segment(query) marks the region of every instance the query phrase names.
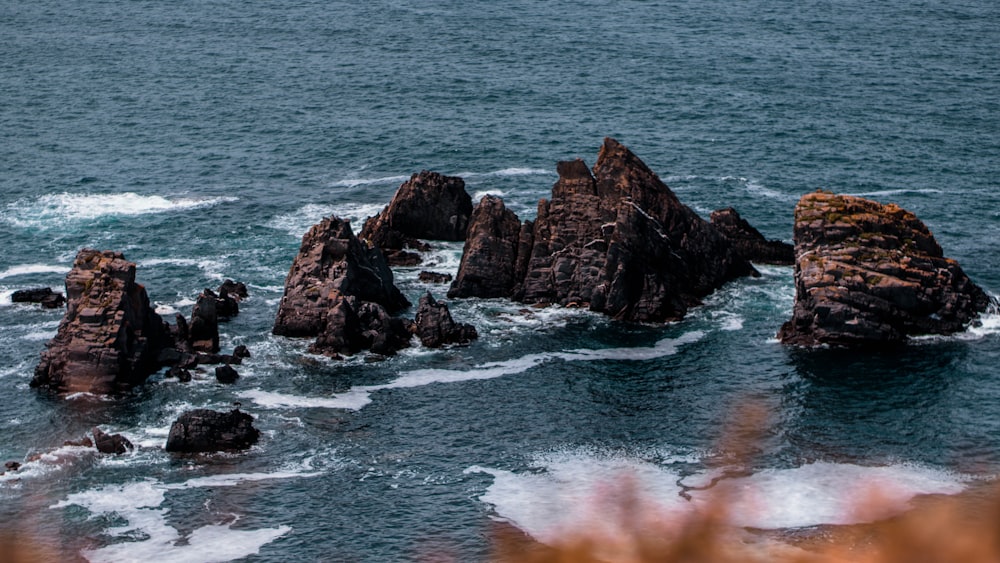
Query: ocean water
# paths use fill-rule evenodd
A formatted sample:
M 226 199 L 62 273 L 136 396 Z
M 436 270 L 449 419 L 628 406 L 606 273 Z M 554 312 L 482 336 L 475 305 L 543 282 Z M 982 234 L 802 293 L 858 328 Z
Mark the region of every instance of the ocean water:
M 915 212 L 978 284 L 1000 293 L 1000 5 L 990 1 L 601 2 L 183 2 L 38 0 L 0 3 L 0 443 L 0 459 L 25 463 L 21 471 L 0 476 L 0 524 L 27 531 L 60 561 L 403 561 L 444 556 L 475 562 L 489 558 L 491 521 L 504 521 L 542 543 L 584 526 L 613 526 L 600 512 L 610 484 L 628 478 L 668 514 L 695 510 L 726 462 L 725 430 L 745 402 L 765 405 L 768 414 L 759 448 L 727 485 L 752 493 L 733 513 L 735 524 L 777 531 L 856 522 L 845 502 L 850 492 L 877 485 L 899 511 L 920 494 L 953 494 L 1000 471 L 1000 320 L 995 315 L 954 337 L 925 339 L 886 354 L 789 349 L 773 339 L 793 304 L 792 268 L 762 266 L 763 276 L 726 285 L 683 321 L 662 326 L 624 325 L 581 310 L 529 309 L 501 300 L 456 300 L 449 303 L 456 318 L 476 325 L 482 337 L 470 346 L 435 351 L 414 347 L 384 362 L 335 361 L 306 354 L 308 343 L 269 334 L 286 274 L 305 230 L 331 213 L 359 223 L 387 203 L 402 180 L 423 168 L 464 177 L 472 194 L 497 193 L 525 220 L 553 185 L 556 161 L 580 157 L 592 164 L 604 135 L 624 142 L 701 215 L 730 204 L 769 237 L 791 241 L 792 211 L 801 194 L 820 188 L 896 203 Z M 123 251 L 160 310 L 188 314 L 199 291 L 230 277 L 248 284 L 251 297 L 222 329 L 223 348 L 245 343 L 252 352 L 236 384 L 223 387 L 206 374 L 185 385 L 158 375 L 125 397 L 52 396 L 27 387 L 40 351 L 55 332 L 62 312 L 9 303 L 12 290 L 40 285 L 58 289 L 82 246 Z M 190 407 L 228 409 L 235 400 L 254 416 L 264 438 L 247 453 L 175 458 L 162 450 L 171 421 Z M 62 444 L 97 427 L 129 437 L 138 450 L 116 458 Z M 455 273 L 462 246 L 437 243 L 422 269 Z M 428 289 L 441 298 L 448 287 L 417 282 L 418 268 L 399 268 L 396 281 L 413 302 Z

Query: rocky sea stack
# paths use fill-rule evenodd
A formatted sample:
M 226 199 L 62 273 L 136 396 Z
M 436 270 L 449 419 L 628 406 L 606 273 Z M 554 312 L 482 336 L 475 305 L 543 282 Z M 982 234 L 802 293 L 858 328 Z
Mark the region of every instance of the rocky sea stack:
M 158 357 L 161 350 L 172 342 L 168 327 L 151 306 L 145 288 L 135 281 L 136 265 L 117 252 L 83 249 L 78 254 L 66 279 L 67 311 L 59 326 L 57 335 L 48 343 L 30 385 L 68 392 L 110 393 L 130 388 L 145 381 L 148 376 L 159 369 Z
M 801 198 L 795 209 L 795 276 L 796 298 L 792 318 L 782 326 L 778 336 L 782 342 L 798 345 L 871 345 L 902 342 L 911 335 L 946 334 L 961 331 L 979 314 L 991 305 L 991 298 L 967 277 L 957 262 L 944 256 L 942 250 L 927 227 L 912 213 L 892 204 L 885 205 L 857 197 L 815 192 Z
M 473 205 L 462 178 L 443 175 L 435 172 L 423 171 L 414 175 L 401 185 L 388 206 L 377 215 L 366 220 L 358 236 L 371 245 L 382 249 L 391 265 L 413 265 L 421 261 L 419 256 L 404 249 L 428 250 L 429 246 L 419 239 L 454 241 L 465 240 Z
M 559 175 L 550 199 L 539 201 L 536 221 L 517 226 L 516 217 L 499 202 L 484 198 L 473 217 L 459 272 L 448 295 L 455 297 L 511 297 L 524 303 L 549 303 L 590 308 L 622 321 L 661 322 L 681 319 L 691 306 L 729 280 L 757 272 L 722 233 L 678 200 L 675 194 L 633 153 L 612 138 L 606 138 L 592 171 L 582 160 L 560 162 L 557 167 Z
M 171 426 L 165 447 L 165 451 L 188 453 L 208 452 L 232 450 L 243 450 L 249 448 L 258 441 L 260 433 L 253 425 L 253 416 L 235 409 L 225 413 L 206 409 L 196 409 L 182 414 Z

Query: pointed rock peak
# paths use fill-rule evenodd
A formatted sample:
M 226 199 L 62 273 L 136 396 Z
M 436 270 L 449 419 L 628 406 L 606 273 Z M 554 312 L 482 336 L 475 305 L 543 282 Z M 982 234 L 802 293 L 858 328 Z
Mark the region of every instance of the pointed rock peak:
M 604 141 L 593 169 L 593 175 L 596 180 L 598 193 L 602 198 L 616 194 L 640 201 L 642 193 L 660 193 L 669 194 L 670 198 L 678 203 L 673 193 L 646 164 L 626 147 L 613 138 L 607 137 Z
M 582 159 L 579 158 L 571 161 L 561 161 L 557 163 L 557 171 L 561 180 L 579 180 L 583 179 L 588 180 L 593 179 L 590 170 Z

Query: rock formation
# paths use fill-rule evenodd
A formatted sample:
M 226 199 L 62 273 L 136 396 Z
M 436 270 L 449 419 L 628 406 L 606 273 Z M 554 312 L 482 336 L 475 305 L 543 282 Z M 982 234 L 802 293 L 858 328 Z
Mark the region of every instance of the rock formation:
M 744 258 L 752 262 L 759 263 L 781 265 L 792 265 L 794 261 L 794 249 L 793 245 L 777 240 L 768 240 L 755 228 L 739 215 L 735 209 L 729 207 L 711 212 L 710 223 L 721 232 Z
M 419 262 L 419 255 L 405 252 L 404 249 L 426 250 L 430 247 L 419 239 L 455 241 L 465 240 L 467 227 L 472 211 L 472 203 L 461 178 L 446 176 L 433 172 L 423 171 L 414 175 L 400 186 L 389 205 L 376 216 L 367 220 L 358 236 L 384 251 L 391 265 L 411 265 Z
M 215 368 L 215 375 L 217 382 L 225 384 L 230 384 L 234 383 L 238 380 L 239 376 L 238 372 L 229 364 L 223 364 Z
M 66 300 L 62 293 L 54 292 L 51 288 L 45 287 L 13 291 L 11 295 L 11 301 L 14 303 L 36 303 L 40 304 L 45 308 L 51 309 L 61 307 L 65 304 Z
M 795 275 L 796 297 L 792 318 L 782 326 L 778 336 L 783 343 L 808 346 L 822 344 L 853 345 L 899 343 L 911 335 L 953 333 L 961 330 L 992 303 L 990 297 L 969 279 L 955 261 L 944 257 L 942 250 L 927 227 L 911 213 L 893 204 L 884 205 L 862 198 L 817 192 L 802 197 L 795 208 Z
M 188 325 L 188 340 L 193 350 L 201 352 L 214 353 L 218 352 L 220 348 L 219 341 L 218 323 L 219 319 L 218 311 L 219 297 L 209 289 L 205 289 L 199 296 L 193 308 L 191 321 Z M 177 324 L 180 326 L 180 319 Z
M 502 200 L 496 196 L 486 195 L 474 209 L 457 276 L 448 292 L 448 298 L 477 296 L 482 298 L 509 297 L 519 279 L 515 271 L 521 225 L 516 215 L 506 208 Z
M 48 343 L 30 385 L 71 392 L 109 393 L 125 389 L 142 382 L 159 368 L 158 358 L 160 350 L 171 343 L 167 326 L 151 306 L 144 287 L 135 282 L 136 264 L 127 261 L 121 253 L 83 249 L 78 254 L 66 280 L 68 308 L 55 337 Z
M 450 274 L 428 271 L 421 271 L 418 275 L 418 280 L 425 283 L 443 284 L 451 282 L 454 277 Z
M 165 448 L 168 452 L 206 452 L 247 449 L 258 441 L 260 433 L 252 424 L 253 417 L 236 409 L 229 412 L 219 412 L 208 409 L 196 409 L 184 413 L 171 425 Z
M 446 304 L 437 302 L 429 292 L 420 298 L 416 315 L 416 333 L 425 347 L 437 348 L 447 344 L 468 343 L 478 337 L 477 331 L 472 325 L 455 323 Z
M 409 336 L 401 333 L 407 329 L 404 320 L 391 320 L 389 315 L 411 305 L 393 283 L 393 275 L 378 248 L 367 248 L 352 232 L 348 222 L 332 217 L 312 227 L 305 237 L 289 273 L 273 330 L 273 334 L 297 337 L 318 337 L 312 348 L 314 352 L 332 355 L 355 353 L 363 349 L 379 348 L 380 353 L 391 353 L 408 344 Z
M 94 445 L 99 452 L 104 453 L 119 455 L 123 454 L 134 449 L 133 444 L 126 438 L 120 434 L 116 434 L 110 435 L 104 432 L 99 427 L 94 427 L 92 431 L 94 438 Z
M 679 201 L 672 191 L 637 157 L 617 141 L 606 138 L 592 172 L 581 159 L 557 164 L 559 176 L 549 200 L 540 200 L 535 223 L 525 222 L 516 233 L 505 209 L 492 202 L 474 218 L 459 273 L 449 296 L 499 296 L 512 278 L 516 282 L 508 295 L 521 302 L 585 306 L 624 321 L 661 322 L 682 318 L 688 309 L 728 280 L 757 273 L 720 232 Z M 477 280 L 501 280 L 496 284 Z

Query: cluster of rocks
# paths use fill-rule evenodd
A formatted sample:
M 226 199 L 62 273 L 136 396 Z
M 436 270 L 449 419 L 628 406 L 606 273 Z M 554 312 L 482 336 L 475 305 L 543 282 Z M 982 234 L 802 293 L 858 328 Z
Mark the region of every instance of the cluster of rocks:
M 378 247 L 369 246 L 355 236 L 348 221 L 330 216 L 314 226 L 306 233 L 286 279 L 285 288 L 272 331 L 276 335 L 316 338 L 309 351 L 331 356 L 352 355 L 365 350 L 381 355 L 391 355 L 408 346 L 414 334 L 425 334 L 419 315 L 417 322 L 393 315 L 411 305 L 395 285 L 393 274 L 385 257 Z M 444 331 L 445 338 L 422 339 L 426 346 L 437 346 L 469 340 L 474 331 Z M 445 319 L 443 315 L 425 315 L 424 324 L 436 319 Z M 399 205 L 390 205 L 384 213 L 391 209 L 407 208 Z M 411 185 L 420 177 L 415 175 Z
M 53 309 L 65 306 L 66 300 L 63 294 L 55 291 L 48 287 L 40 287 L 14 291 L 11 295 L 11 301 L 14 303 L 35 303 L 40 304 L 43 308 Z
M 206 289 L 198 298 L 190 322 L 178 314 L 176 325 L 170 326 L 154 310 L 144 287 L 136 282 L 136 265 L 117 252 L 83 249 L 78 254 L 66 279 L 67 309 L 54 338 L 47 343 L 30 385 L 65 392 L 85 392 L 105 394 L 126 390 L 145 381 L 150 375 L 168 366 L 170 375 L 190 380 L 190 370 L 201 364 L 238 364 L 250 353 L 244 348 L 229 355 L 219 355 L 218 322 L 238 313 L 238 300 L 246 294 L 245 286 L 229 281 L 217 293 Z
M 681 319 L 689 308 L 726 282 L 742 276 L 758 275 L 749 260 L 756 258 L 739 251 L 727 236 L 680 202 L 674 193 L 634 154 L 614 139 L 606 138 L 592 170 L 580 159 L 558 163 L 559 178 L 552 190 L 552 197 L 539 202 L 536 220 L 522 222 L 496 197 L 486 196 L 474 211 L 459 270 L 448 293 L 449 297 L 508 297 L 524 303 L 548 303 L 589 308 L 623 321 L 658 322 Z
M 792 318 L 781 327 L 778 337 L 782 342 L 798 345 L 877 345 L 902 342 L 911 335 L 948 334 L 964 330 L 976 316 L 991 307 L 992 300 L 980 287 L 973 283 L 954 260 L 947 258 L 929 230 L 915 215 L 893 204 L 885 205 L 857 197 L 817 192 L 801 197 L 795 209 L 795 276 L 796 298 Z

